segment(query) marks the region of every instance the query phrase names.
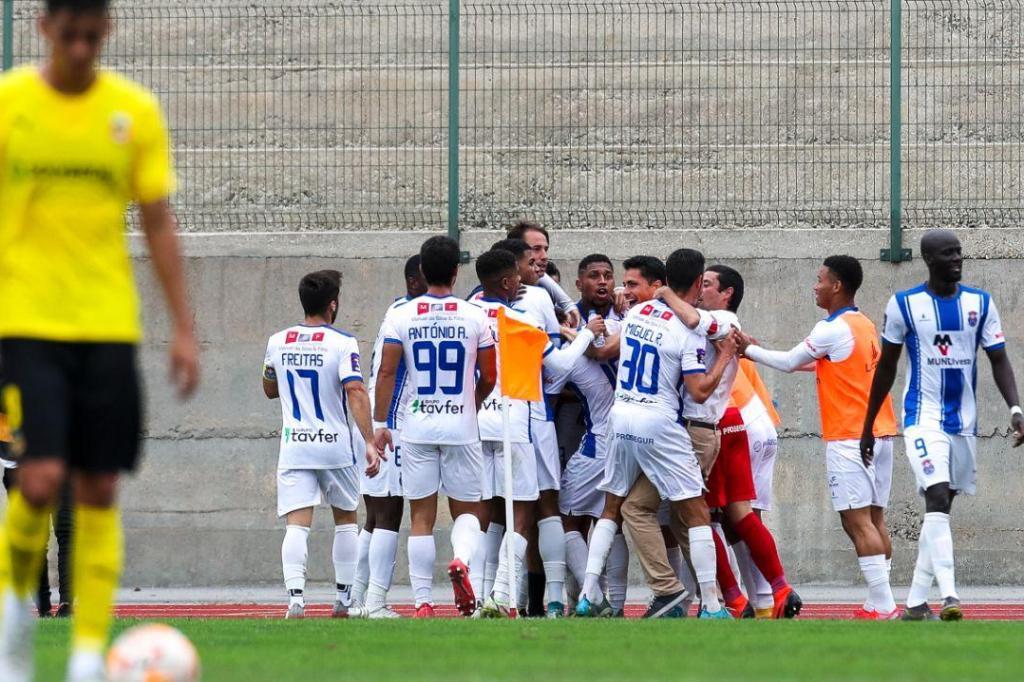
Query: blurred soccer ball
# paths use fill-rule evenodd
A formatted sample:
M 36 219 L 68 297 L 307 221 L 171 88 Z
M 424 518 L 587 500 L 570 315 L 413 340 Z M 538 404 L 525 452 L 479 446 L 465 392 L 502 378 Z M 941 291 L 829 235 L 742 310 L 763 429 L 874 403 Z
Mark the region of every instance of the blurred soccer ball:
M 145 624 L 131 628 L 119 636 L 110 649 L 107 659 L 108 679 L 112 682 L 196 682 L 200 676 L 200 667 L 197 653 L 191 642 L 179 631 L 169 626 L 160 624 Z

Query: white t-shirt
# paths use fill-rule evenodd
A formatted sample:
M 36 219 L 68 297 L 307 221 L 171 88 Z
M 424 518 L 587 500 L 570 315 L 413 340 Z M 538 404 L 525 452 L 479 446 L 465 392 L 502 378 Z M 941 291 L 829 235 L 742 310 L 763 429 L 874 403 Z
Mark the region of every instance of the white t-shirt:
M 627 314 L 622 324 L 615 404 L 615 409 L 652 411 L 677 422 L 681 416 L 681 388 L 684 374 L 705 373 L 704 354 L 705 336 L 686 327 L 663 301 L 655 300 L 634 306 Z
M 389 429 L 400 431 L 404 423 L 405 413 L 410 402 L 410 391 L 408 385 L 408 374 L 404 354 L 396 370 L 394 393 L 388 409 L 386 422 Z M 380 366 L 384 342 L 384 328 L 382 324 L 376 338 L 372 353 L 370 374 L 368 384 L 368 390 L 371 402 L 371 409 L 373 409 L 375 398 L 376 381 Z M 398 299 L 391 304 L 386 312 L 385 317 L 393 310 L 408 303 L 410 299 L 406 296 Z
M 278 469 L 334 469 L 353 465 L 356 457 L 356 429 L 350 417 L 343 385 L 351 381 L 362 381 L 359 348 L 355 338 L 330 326 L 295 325 L 277 333 L 269 338 L 264 363 L 264 377 L 277 382 L 283 421 L 278 465 Z
M 988 292 L 961 284 L 956 294 L 948 298 L 939 298 L 923 284 L 914 288 L 896 293 L 888 302 L 882 333 L 883 341 L 892 344 L 906 345 L 909 366 L 903 398 L 903 427 L 920 426 L 955 435 L 975 435 L 977 428 L 977 410 L 975 393 L 977 352 L 979 346 L 987 351 L 1004 347 L 1005 341 L 998 311 Z
M 720 421 L 727 408 L 738 368 L 738 359 L 734 358 L 727 366 L 717 387 L 704 403 L 698 403 L 685 391 L 685 385 L 681 384 L 680 391 L 683 397 L 683 415 L 686 419 L 716 424 Z M 697 335 L 706 334 L 703 349 L 703 361 L 706 367 L 713 367 L 717 357 L 717 352 L 713 344 L 708 341 L 724 337 L 733 329 L 740 329 L 738 318 L 734 313 L 726 310 L 707 311 L 713 323 L 708 327 L 703 324 L 704 316 L 702 315 L 702 324 L 694 331 Z
M 494 347 L 486 313 L 476 304 L 450 295 L 441 297 L 426 294 L 388 312 L 382 327 L 384 342 L 402 345 L 409 381 L 410 401 L 402 431 L 402 442 L 432 445 L 463 445 L 480 441 L 475 400 L 477 356 L 479 350 Z

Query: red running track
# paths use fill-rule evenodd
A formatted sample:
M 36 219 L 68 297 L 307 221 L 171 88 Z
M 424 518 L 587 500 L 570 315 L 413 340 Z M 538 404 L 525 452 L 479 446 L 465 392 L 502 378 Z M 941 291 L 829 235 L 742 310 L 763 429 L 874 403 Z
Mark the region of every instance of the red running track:
M 192 618 L 211 619 L 277 619 L 283 617 L 286 607 L 282 604 L 134 604 L 118 606 L 116 610 L 117 616 L 146 619 Z M 984 603 L 980 604 L 964 604 L 965 619 L 978 620 L 1024 620 L 1024 603 Z M 804 604 L 800 618 L 840 620 L 851 618 L 856 605 L 850 604 Z M 330 617 L 331 605 L 309 604 L 305 611 L 306 617 L 321 618 Z M 626 617 L 639 618 L 647 608 L 642 604 L 629 604 L 626 608 Z M 436 606 L 436 614 L 441 617 L 457 617 L 455 606 Z M 414 610 L 411 605 L 395 605 L 394 609 L 404 616 L 411 616 Z M 696 616 L 695 607 L 690 616 Z

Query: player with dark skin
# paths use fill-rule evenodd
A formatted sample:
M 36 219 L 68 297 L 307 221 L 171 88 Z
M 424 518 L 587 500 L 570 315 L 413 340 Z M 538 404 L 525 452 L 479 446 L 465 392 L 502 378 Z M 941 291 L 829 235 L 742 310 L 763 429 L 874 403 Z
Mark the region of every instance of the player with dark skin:
M 400 496 L 376 497 L 369 495 L 363 495 L 366 508 L 366 517 L 363 528 L 366 531 L 372 533 L 376 528 L 398 532 L 403 514 L 404 497 Z M 414 272 L 405 272 L 405 284 L 408 298 L 412 299 L 424 295 L 428 289 L 422 274 L 417 268 Z
M 956 294 L 962 275 L 963 260 L 962 247 L 955 233 L 949 230 L 941 229 L 928 231 L 921 240 L 921 253 L 929 271 L 927 287 L 937 297 L 949 297 Z M 866 465 L 870 463 L 873 455 L 874 441 L 872 426 L 885 397 L 893 386 L 902 349 L 902 345 L 883 342 L 881 354 L 873 380 L 864 430 L 861 439 L 861 455 Z M 1018 392 L 1012 366 L 1005 348 L 998 348 L 987 352 L 992 368 L 995 383 L 1008 407 L 1019 405 Z M 947 482 L 930 486 L 925 492 L 926 513 L 936 512 L 949 514 L 956 493 Z M 1012 414 L 1010 426 L 1013 437 L 1013 447 L 1019 447 L 1024 440 L 1024 418 L 1019 414 Z

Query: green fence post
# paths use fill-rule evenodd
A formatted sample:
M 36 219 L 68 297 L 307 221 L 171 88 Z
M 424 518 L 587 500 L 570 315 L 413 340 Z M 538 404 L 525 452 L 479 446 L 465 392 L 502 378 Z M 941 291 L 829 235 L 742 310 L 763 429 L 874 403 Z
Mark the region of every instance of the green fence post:
M 13 17 L 14 13 L 13 0 L 3 0 L 2 32 L 3 36 L 2 42 L 3 46 L 2 70 L 9 70 L 13 65 Z
M 890 48 L 890 241 L 889 248 L 881 250 L 880 256 L 882 261 L 897 263 L 912 260 L 912 250 L 903 248 L 902 239 L 902 104 L 902 0 L 890 0 L 890 21 L 891 25 Z
M 459 108 L 460 86 L 459 71 L 460 41 L 460 0 L 449 0 L 449 56 L 448 91 L 449 99 L 448 142 L 448 236 L 458 242 L 460 241 L 459 215 Z M 468 262 L 469 258 L 468 252 L 462 252 L 462 262 Z

